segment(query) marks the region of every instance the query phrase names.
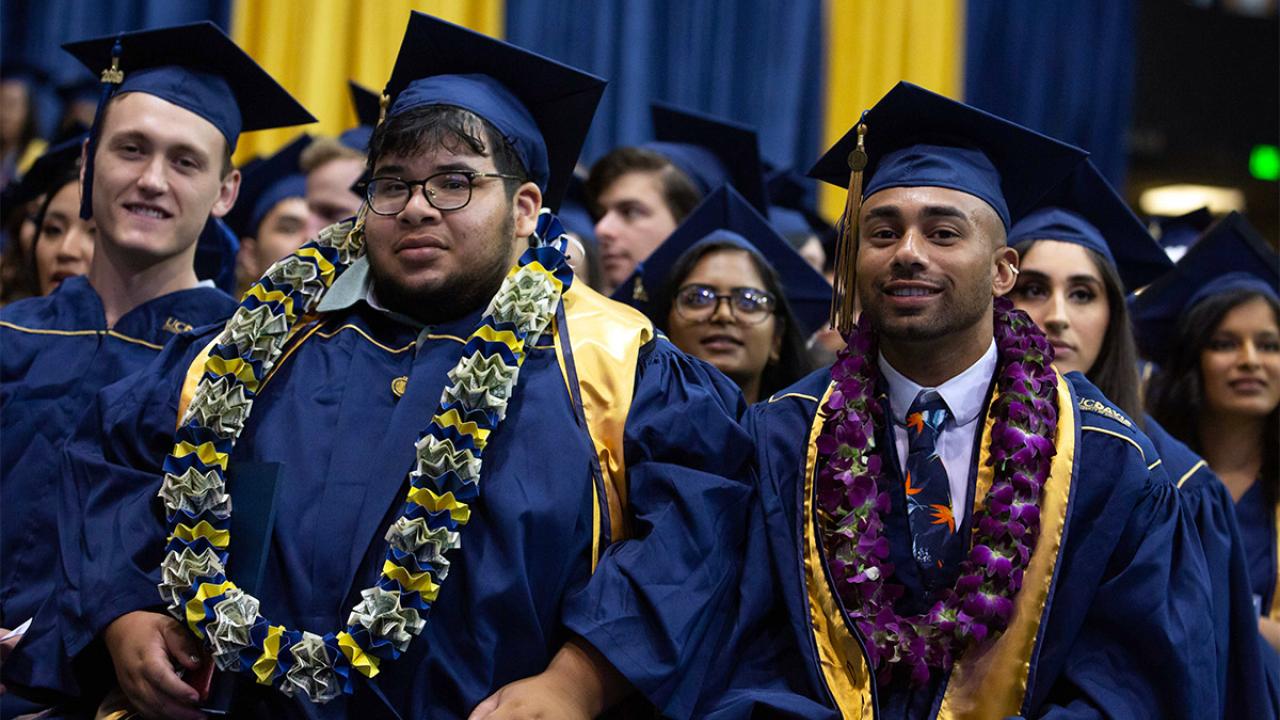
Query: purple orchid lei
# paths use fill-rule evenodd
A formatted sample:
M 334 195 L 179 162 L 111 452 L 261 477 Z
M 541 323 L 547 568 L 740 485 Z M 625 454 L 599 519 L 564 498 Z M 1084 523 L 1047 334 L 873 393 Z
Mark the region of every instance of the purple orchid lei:
M 1039 536 L 1041 494 L 1056 447 L 1056 382 L 1051 345 L 1025 313 L 1014 309 L 1008 299 L 995 299 L 995 336 L 998 350 L 997 395 L 990 410 L 994 419 L 989 456 L 994 469 L 994 480 L 981 506 L 974 510 L 972 546 L 954 587 L 938 591 L 927 613 L 903 617 L 893 607 L 905 588 L 891 581 L 894 571 L 881 517 L 892 509 L 888 485 L 894 475 L 883 472 L 884 461 L 875 446 L 877 423 L 884 423 L 884 412 L 875 395 L 877 375 L 875 330 L 865 319 L 853 328 L 831 372 L 835 385 L 822 409 L 828 415 L 816 444 L 820 455 L 816 494 L 823 521 L 821 538 L 831 576 L 849 618 L 866 640 L 866 650 L 881 682 L 887 682 L 895 668 L 909 668 L 912 683 L 925 683 L 933 667 L 946 672 L 969 645 L 998 637 L 1007 628 L 1023 576 Z

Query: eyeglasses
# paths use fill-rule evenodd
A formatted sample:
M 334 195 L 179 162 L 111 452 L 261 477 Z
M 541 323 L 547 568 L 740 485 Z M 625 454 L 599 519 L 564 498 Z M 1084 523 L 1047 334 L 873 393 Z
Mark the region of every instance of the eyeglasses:
M 400 214 L 411 200 L 415 187 L 420 187 L 430 206 L 442 211 L 458 210 L 466 206 L 471 200 L 474 181 L 479 178 L 522 179 L 515 175 L 496 173 L 465 171 L 447 171 L 434 174 L 422 180 L 406 180 L 396 177 L 375 177 L 364 184 L 363 191 L 371 211 L 379 215 L 390 216 Z
M 699 284 L 690 284 L 680 288 L 675 299 L 675 307 L 678 314 L 689 322 L 704 322 L 709 320 L 716 312 L 721 300 L 727 300 L 732 316 L 738 321 L 745 324 L 757 324 L 762 322 L 774 312 L 776 305 L 775 297 L 766 291 L 747 287 L 734 288 L 729 294 L 720 294 L 712 287 Z

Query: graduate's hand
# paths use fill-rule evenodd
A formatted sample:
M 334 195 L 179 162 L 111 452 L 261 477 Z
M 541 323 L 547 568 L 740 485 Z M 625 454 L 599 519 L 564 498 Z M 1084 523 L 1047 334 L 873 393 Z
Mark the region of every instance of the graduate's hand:
M 1259 618 L 1259 630 L 1266 642 L 1274 649 L 1280 652 L 1280 623 L 1266 618 Z
M 17 644 L 21 636 L 5 640 L 0 643 L 0 664 L 3 664 L 12 650 Z M 0 628 L 0 637 L 7 635 L 9 631 L 4 628 Z
M 583 640 L 575 639 L 565 644 L 542 673 L 507 685 L 483 701 L 469 716 L 469 720 L 587 720 L 600 714 L 631 690 L 629 683 L 598 651 Z
M 193 673 L 208 660 L 194 637 L 173 618 L 149 611 L 134 611 L 119 617 L 104 629 L 103 637 L 112 659 L 119 685 L 129 700 L 146 718 L 172 718 L 176 720 L 199 720 L 205 717 L 196 707 L 200 695 L 176 673 L 175 665 Z
M 469 716 L 469 720 L 588 720 L 594 716 L 587 708 L 587 699 L 582 697 L 577 689 L 565 686 L 542 673 L 507 685 L 482 702 Z

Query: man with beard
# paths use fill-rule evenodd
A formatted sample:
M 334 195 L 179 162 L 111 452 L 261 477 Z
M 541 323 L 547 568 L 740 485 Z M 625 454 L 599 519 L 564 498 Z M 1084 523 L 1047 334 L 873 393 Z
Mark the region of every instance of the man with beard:
M 80 215 L 96 224 L 95 251 L 87 275 L 67 278 L 53 294 L 8 305 L 0 314 L 0 403 L 5 408 L 0 428 L 3 477 L 0 481 L 0 566 L 0 628 L 14 628 L 32 617 L 52 590 L 57 542 L 58 467 L 64 442 L 95 394 L 105 386 L 145 367 L 172 337 L 190 328 L 227 320 L 236 305 L 227 294 L 197 281 L 197 245 L 203 231 L 234 206 L 241 175 L 229 163 L 239 132 L 313 121 L 312 116 L 212 23 L 198 23 L 70 44 L 67 50 L 103 77 L 110 89 L 81 152 Z
M 904 82 L 892 90 L 814 167 L 813 176 L 849 189 L 844 240 L 837 263 L 835 321 L 850 344 L 834 364 L 754 407 L 748 421 L 757 442 L 760 503 L 755 512 L 733 655 L 740 663 L 704 708 L 712 717 L 1004 718 L 1207 717 L 1219 714 L 1206 571 L 1190 522 L 1147 437 L 1079 374 L 1062 377 L 1052 366 L 1052 347 L 1029 320 L 1001 296 L 1015 285 L 1017 254 L 1005 244 L 1007 228 L 1083 159 L 1084 152 Z M 862 314 L 855 322 L 851 292 L 861 300 Z
M 194 674 L 211 658 L 236 684 L 230 710 L 237 717 L 587 718 L 635 692 L 669 716 L 687 717 L 728 626 L 720 604 L 737 589 L 751 442 L 735 421 L 742 400 L 726 378 L 675 350 L 642 316 L 575 283 L 561 251 L 559 222 L 540 210 L 562 196 L 604 84 L 591 75 L 415 12 L 386 91 L 389 111 L 371 139 L 366 203 L 355 220 L 339 224 L 273 267 L 251 289 L 228 325 L 173 345 L 138 379 L 109 388 L 98 397 L 68 453 L 66 492 L 86 506 L 65 650 L 73 665 L 46 674 L 53 681 L 73 675 L 95 637 L 105 643 L 124 694 L 148 716 L 195 718 L 199 698 L 173 668 Z M 237 494 L 237 473 L 276 483 L 261 586 L 251 596 L 256 553 L 237 544 L 232 516 L 265 511 Z

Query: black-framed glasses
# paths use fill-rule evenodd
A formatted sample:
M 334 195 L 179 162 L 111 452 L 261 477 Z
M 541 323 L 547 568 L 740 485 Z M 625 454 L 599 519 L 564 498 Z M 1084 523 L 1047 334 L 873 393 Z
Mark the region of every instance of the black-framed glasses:
M 749 287 L 738 287 L 725 294 L 717 293 L 715 289 L 709 286 L 700 284 L 691 284 L 680 287 L 675 298 L 675 309 L 682 318 L 691 322 L 707 322 L 715 313 L 722 300 L 728 301 L 731 314 L 737 320 L 745 324 L 758 324 L 768 318 L 776 310 L 776 300 L 773 295 L 763 290 Z
M 508 174 L 470 171 L 444 171 L 420 180 L 407 180 L 397 177 L 375 177 L 365 183 L 363 191 L 371 211 L 380 215 L 390 216 L 400 214 L 411 200 L 415 187 L 420 187 L 430 206 L 442 211 L 458 210 L 466 206 L 471 200 L 474 181 L 481 178 L 522 179 L 518 176 Z

